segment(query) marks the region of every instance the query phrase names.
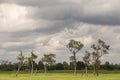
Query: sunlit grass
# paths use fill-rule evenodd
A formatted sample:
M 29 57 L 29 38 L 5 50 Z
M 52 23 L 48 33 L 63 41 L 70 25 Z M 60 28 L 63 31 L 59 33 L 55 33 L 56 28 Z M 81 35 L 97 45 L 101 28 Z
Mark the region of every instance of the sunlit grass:
M 31 76 L 31 74 L 29 73 L 21 73 L 17 76 L 19 77 L 15 77 L 15 73 L 13 72 L 4 72 L 2 73 L 1 71 L 0 76 L 0 80 L 120 80 L 120 74 L 119 73 L 115 74 L 117 73 L 109 73 L 111 74 L 107 73 L 108 74 L 101 73 L 98 77 L 94 76 L 93 75 L 92 73 L 88 74 L 88 78 L 85 74 L 83 76 L 82 73 L 79 73 L 75 75 L 72 74 L 74 73 L 45 73 L 47 74 L 43 73 L 38 73 L 35 75 Z

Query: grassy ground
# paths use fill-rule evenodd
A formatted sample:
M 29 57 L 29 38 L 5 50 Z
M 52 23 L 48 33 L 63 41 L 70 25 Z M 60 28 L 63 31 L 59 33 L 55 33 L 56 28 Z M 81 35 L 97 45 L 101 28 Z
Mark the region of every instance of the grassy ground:
M 66 71 L 54 71 L 54 74 L 53 71 L 50 72 L 46 74 L 44 73 L 38 73 L 35 75 L 31 76 L 31 74 L 29 73 L 23 73 L 23 72 L 18 75 L 20 76 L 16 77 L 15 78 L 15 73 L 13 72 L 0 72 L 0 80 L 120 80 L 120 73 L 119 75 L 120 71 L 109 71 L 111 72 L 105 71 L 99 71 L 101 72 L 99 76 L 97 77 L 96 77 L 92 75 L 94 74 L 90 73 L 87 78 L 86 75 L 83 75 L 83 77 L 81 72 L 80 74 L 79 70 L 77 75 L 72 75 L 74 74 L 70 72 L 72 71 L 67 71 L 67 73 L 63 73 Z

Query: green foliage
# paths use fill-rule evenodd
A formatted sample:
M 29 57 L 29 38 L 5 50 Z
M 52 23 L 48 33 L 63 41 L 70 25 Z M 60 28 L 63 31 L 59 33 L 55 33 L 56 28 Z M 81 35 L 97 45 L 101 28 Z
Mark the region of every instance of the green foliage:
M 42 61 L 39 61 L 38 64 L 38 69 L 40 70 L 44 69 L 44 65 Z
M 77 70 L 83 70 L 85 66 L 84 62 L 80 61 L 78 61 L 77 64 Z
M 22 53 L 22 50 L 19 55 L 18 54 L 17 59 L 21 62 L 23 62 L 24 61 L 24 57 Z
M 41 59 L 42 61 L 43 62 L 47 65 L 53 65 L 55 63 L 55 59 L 53 59 L 57 56 L 54 54 L 44 54 L 44 57 Z
M 68 63 L 64 61 L 63 64 L 64 70 L 68 70 L 69 68 L 69 64 Z
M 72 62 L 72 64 L 75 60 L 75 56 L 70 56 L 70 62 Z
M 98 77 L 98 71 L 96 70 L 100 68 L 100 62 L 101 64 L 100 57 L 101 57 L 105 54 L 108 54 L 108 51 L 110 46 L 108 45 L 103 41 L 99 39 L 97 43 L 98 44 L 94 44 L 90 47 L 93 49 L 92 56 L 92 58 L 93 62 L 92 60 L 94 71 L 95 76 L 97 74 Z
M 31 55 L 32 56 L 25 58 L 29 60 L 27 61 L 30 62 L 34 60 L 35 59 L 37 59 L 37 55 L 34 54 L 32 50 Z
M 64 70 L 64 65 L 61 63 L 57 63 L 56 66 L 56 70 Z
M 85 53 L 85 56 L 83 58 L 84 63 L 87 65 L 89 65 L 90 61 L 90 54 L 87 50 Z
M 12 63 L 8 61 L 8 63 L 0 64 L 0 71 L 13 71 L 17 70 L 18 66 L 18 64 L 16 63 Z M 100 70 L 108 70 L 112 71 L 116 70 L 120 70 L 120 64 L 110 64 L 109 62 L 105 62 L 107 63 L 100 65 Z M 37 63 L 34 62 L 36 61 L 33 62 L 34 66 L 34 70 L 35 68 L 39 68 L 37 69 L 40 70 L 44 69 L 44 66 L 42 62 L 40 60 L 37 65 Z M 83 70 L 85 66 L 85 65 L 82 61 L 78 61 L 77 64 L 77 70 Z M 27 65 L 22 66 L 21 71 L 30 71 L 31 67 L 31 63 L 30 62 L 28 66 L 28 62 Z M 70 63 L 70 64 L 66 66 L 67 67 L 62 70 L 73 70 L 73 63 Z M 52 65 L 54 66 L 50 66 L 49 70 L 54 70 L 56 67 L 56 65 Z M 89 65 L 89 68 L 87 69 L 92 70 L 92 65 Z M 60 64 L 63 64 L 63 68 L 64 66 L 64 64 L 62 63 Z M 67 61 L 66 64 L 68 64 Z M 58 64 L 57 62 L 56 64 Z
M 50 65 L 46 67 L 49 69 L 47 70 L 56 70 L 56 65 Z
M 38 58 L 36 57 L 38 56 L 34 54 L 32 50 L 31 54 L 31 58 L 34 59 Z
M 72 53 L 76 53 L 80 50 L 82 50 L 80 49 L 84 46 L 81 42 L 73 40 L 69 40 L 71 41 L 67 44 L 67 47 Z
M 67 45 L 67 47 L 69 50 L 73 55 L 74 56 L 70 56 L 70 60 L 73 64 L 74 68 L 74 74 L 76 74 L 76 53 L 82 49 L 84 45 L 80 42 L 78 41 L 72 40 L 71 39 Z
M 92 54 L 98 57 L 100 57 L 104 55 L 104 54 L 108 54 L 108 49 L 109 51 L 110 46 L 108 45 L 103 41 L 99 39 L 97 44 L 94 44 L 90 47 L 94 50 Z
M 44 64 L 44 68 L 46 74 L 47 70 L 48 64 L 50 66 L 55 64 L 55 60 L 56 56 L 55 54 L 44 54 L 44 58 L 43 56 L 42 61 Z

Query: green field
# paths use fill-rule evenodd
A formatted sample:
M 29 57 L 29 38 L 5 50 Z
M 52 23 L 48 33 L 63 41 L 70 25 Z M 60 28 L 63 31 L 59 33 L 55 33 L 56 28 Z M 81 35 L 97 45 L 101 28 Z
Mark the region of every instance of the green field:
M 26 72 L 21 72 L 18 77 L 15 77 L 15 72 L 0 72 L 0 80 L 120 80 L 120 71 L 100 71 L 100 75 L 97 77 L 92 75 L 94 74 L 90 73 L 89 74 L 87 78 L 86 75 L 83 75 L 82 77 L 82 70 L 81 72 L 79 71 L 78 71 L 77 75 L 72 75 L 74 74 L 70 72 L 72 71 L 67 71 L 65 74 L 65 71 L 55 71 L 53 72 L 52 70 L 51 72 L 44 74 L 46 73 L 38 73 L 35 75 L 31 76 L 31 74 Z

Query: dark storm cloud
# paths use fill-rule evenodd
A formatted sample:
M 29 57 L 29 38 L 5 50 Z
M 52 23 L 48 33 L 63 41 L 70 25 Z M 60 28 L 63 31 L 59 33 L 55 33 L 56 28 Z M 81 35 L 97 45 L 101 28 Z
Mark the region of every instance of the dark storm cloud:
M 40 19 L 51 20 L 49 21 L 54 20 L 62 20 L 66 21 L 70 19 L 72 19 L 79 22 L 83 22 L 92 24 L 109 25 L 120 25 L 120 17 L 119 13 L 120 15 L 119 7 L 120 7 L 118 3 L 120 2 L 119 0 L 117 0 L 113 2 L 113 0 L 106 1 L 102 0 L 101 1 L 91 0 L 93 1 L 85 0 L 81 0 L 79 1 L 77 0 L 77 2 L 75 1 L 57 0 L 1 0 L 1 3 L 14 3 L 19 5 L 24 6 L 29 8 L 30 6 L 34 8 L 38 8 L 35 11 L 33 10 L 30 11 L 28 15 L 29 15 L 28 17 Z
M 46 34 L 53 34 L 59 32 L 65 28 L 65 27 L 72 28 L 73 28 L 74 25 L 75 27 L 76 22 L 72 20 L 65 21 L 63 20 L 64 21 L 59 21 L 48 27 L 44 29 L 39 29 L 39 28 L 34 30 L 34 32 L 37 32 L 43 34 L 41 33 Z
M 13 46 L 11 45 L 10 47 L 2 48 L 0 49 L 4 49 L 8 52 L 14 51 L 18 51 L 23 50 L 23 51 L 27 50 L 31 50 L 35 48 L 35 45 L 33 44 L 26 44 L 28 45 L 23 45 Z
M 67 20 L 66 21 L 70 20 L 74 20 L 78 22 L 83 22 L 93 24 L 108 25 L 120 25 L 120 16 L 118 14 L 120 13 L 119 11 L 113 12 L 114 11 L 108 12 L 103 12 L 101 11 L 99 15 L 95 13 L 97 12 L 96 11 L 92 12 L 95 14 L 89 14 L 90 13 L 89 11 L 85 12 L 82 8 L 78 6 L 79 7 L 74 6 L 70 7 L 72 6 L 61 6 L 57 7 L 52 7 L 45 9 L 43 10 L 45 11 L 41 11 L 39 12 L 40 9 L 38 9 L 38 10 L 35 14 L 37 15 L 33 15 L 33 18 L 35 18 L 49 20 L 65 20 L 63 21 Z M 88 14 L 84 14 L 85 13 L 86 13 Z M 39 14 L 41 15 L 38 15 Z
M 113 0 L 106 1 L 102 0 L 100 1 L 96 1 L 94 0 L 90 2 L 89 0 L 81 0 L 77 2 L 79 3 L 75 3 L 75 1 L 70 2 L 72 1 L 58 0 L 2 0 L 1 3 L 14 3 L 19 5 L 24 6 L 26 7 L 31 6 L 35 8 L 39 8 L 34 12 L 34 10 L 31 10 L 28 15 L 29 15 L 28 17 L 40 19 L 51 20 L 67 20 L 71 19 L 76 20 L 79 22 L 91 23 L 92 24 L 109 25 L 120 25 L 120 10 L 119 12 L 118 7 L 120 7 L 118 3 L 120 2 L 119 0 L 117 0 L 113 2 Z
M 28 17 L 30 17 L 34 19 L 40 19 L 51 20 L 49 21 L 54 20 L 66 20 L 66 21 L 70 19 L 76 20 L 80 22 L 84 22 L 93 24 L 110 25 L 120 25 L 120 17 L 119 15 L 120 11 L 118 10 L 119 4 L 116 4 L 120 2 L 118 0 L 115 2 L 111 1 L 111 0 L 107 2 L 107 1 L 105 2 L 102 0 L 102 1 L 96 1 L 96 4 L 93 0 L 93 2 L 90 2 L 86 0 L 85 1 L 81 0 L 81 2 L 79 3 L 72 3 L 72 2 L 70 3 L 69 1 L 64 3 L 63 2 L 59 0 L 55 1 L 54 0 L 50 1 L 47 0 L 43 1 L 33 1 L 35 2 L 33 3 L 31 0 L 27 2 L 23 2 L 23 3 L 26 7 L 29 6 L 25 3 L 27 3 L 34 8 L 33 10 L 31 9 L 30 10 L 32 11 L 29 11 Z M 33 4 L 36 3 L 35 6 L 33 6 Z M 43 6 L 42 8 L 39 6 Z M 106 6 L 108 7 L 103 7 Z M 102 2 L 103 1 L 103 3 L 100 2 Z M 19 2 L 18 4 L 20 4 Z M 35 9 L 36 9 L 35 11 L 34 9 Z
M 1 0 L 0 3 L 11 3 L 20 5 L 25 6 L 30 6 L 43 7 L 48 6 L 46 7 L 59 4 L 59 0 L 49 0 L 51 1 L 47 0 Z
M 66 27 L 71 28 L 75 27 L 77 23 L 79 25 L 76 21 L 72 20 L 67 20 L 69 21 L 59 21 L 50 26 L 49 27 L 49 24 L 47 28 L 42 28 L 44 29 L 39 28 L 39 27 L 33 30 L 28 30 L 20 31 L 9 33 L 9 38 L 10 36 L 13 40 L 15 39 L 15 41 L 17 37 L 18 41 L 20 37 L 20 39 L 23 38 L 30 36 L 32 37 L 33 36 L 36 37 L 38 35 L 39 36 L 44 35 L 48 35 L 60 32 L 61 31 Z M 35 35 L 36 35 L 36 36 L 35 36 Z M 13 39 L 13 38 L 14 38 L 14 39 Z

